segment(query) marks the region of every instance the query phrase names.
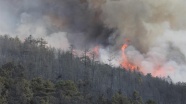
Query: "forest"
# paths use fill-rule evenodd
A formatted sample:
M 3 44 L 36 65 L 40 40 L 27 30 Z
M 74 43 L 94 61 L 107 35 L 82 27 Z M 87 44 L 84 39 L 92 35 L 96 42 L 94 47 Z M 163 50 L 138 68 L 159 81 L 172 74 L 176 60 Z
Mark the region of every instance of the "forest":
M 70 47 L 69 51 L 66 52 L 62 50 L 47 46 L 47 42 L 42 38 L 35 38 L 31 35 L 22 41 L 17 37 L 13 38 L 6 35 L 4 35 L 0 37 L 0 104 L 186 104 L 186 83 L 183 82 L 173 83 L 170 77 L 153 77 L 150 73 L 146 75 L 138 71 L 132 71 L 125 69 L 121 67 L 115 67 L 111 65 L 105 64 L 95 60 L 94 53 L 91 57 L 87 55 L 87 50 L 83 51 L 82 56 L 77 56 L 73 54 L 73 47 Z

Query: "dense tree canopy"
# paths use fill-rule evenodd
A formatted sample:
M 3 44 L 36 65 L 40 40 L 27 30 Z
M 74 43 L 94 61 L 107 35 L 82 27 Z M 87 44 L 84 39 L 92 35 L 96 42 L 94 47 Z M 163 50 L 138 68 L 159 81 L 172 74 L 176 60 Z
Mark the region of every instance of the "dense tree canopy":
M 151 74 L 145 75 L 141 73 L 136 71 L 132 72 L 119 67 L 113 67 L 109 65 L 94 61 L 94 57 L 86 57 L 86 51 L 83 51 L 82 57 L 73 56 L 75 55 L 72 52 L 73 48 L 67 52 L 47 46 L 47 42 L 43 39 L 35 39 L 31 36 L 27 37 L 23 43 L 17 37 L 13 38 L 6 36 L 0 36 L 0 66 L 1 64 L 0 73 L 0 104 L 186 104 L 186 84 L 181 82 L 174 84 L 169 77 L 165 78 L 152 77 Z

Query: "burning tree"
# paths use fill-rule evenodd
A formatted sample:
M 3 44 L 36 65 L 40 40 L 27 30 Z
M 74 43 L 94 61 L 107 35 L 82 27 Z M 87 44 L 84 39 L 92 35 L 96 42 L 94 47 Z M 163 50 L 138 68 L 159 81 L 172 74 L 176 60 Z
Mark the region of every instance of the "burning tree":
M 138 68 L 138 67 L 128 60 L 128 59 L 125 53 L 126 49 L 128 46 L 128 44 L 123 44 L 122 48 L 121 49 L 122 53 L 122 57 L 121 66 L 126 69 L 129 70 L 137 70 Z

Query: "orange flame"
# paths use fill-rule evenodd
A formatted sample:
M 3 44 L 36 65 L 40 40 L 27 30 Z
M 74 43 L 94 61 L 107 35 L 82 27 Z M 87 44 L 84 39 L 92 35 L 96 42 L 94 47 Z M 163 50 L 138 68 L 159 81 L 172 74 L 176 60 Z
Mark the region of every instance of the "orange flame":
M 146 72 L 144 68 L 144 67 L 139 64 L 138 65 L 133 62 L 130 60 L 128 58 L 125 52 L 126 52 L 127 47 L 128 49 L 128 44 L 130 44 L 129 42 L 131 41 L 127 39 L 128 40 L 125 40 L 126 43 L 122 45 L 121 49 L 122 53 L 122 60 L 120 62 L 121 67 L 127 69 L 125 70 L 137 71 L 135 70 L 140 71 L 145 74 L 149 73 L 150 72 Z M 153 77 L 155 77 L 159 76 L 159 77 L 163 76 L 167 76 L 167 71 L 170 72 L 175 70 L 176 69 L 172 66 L 168 66 L 164 67 L 163 66 L 161 63 L 160 65 L 156 65 L 154 68 L 151 73 Z M 96 47 L 92 48 L 92 52 L 94 53 L 95 58 L 98 58 L 100 54 L 100 46 L 96 45 L 98 46 L 94 46 Z
M 172 66 L 167 66 L 166 68 L 162 67 L 160 67 L 156 69 L 154 69 L 153 73 L 152 71 L 152 76 L 156 76 L 154 77 L 159 76 L 167 76 L 166 71 L 171 72 L 175 70 L 176 69 Z
M 93 53 L 94 53 L 96 58 L 100 57 L 99 56 L 99 51 L 100 47 L 98 46 L 97 46 L 93 48 Z
M 125 51 L 128 46 L 127 44 L 124 44 L 121 49 L 122 51 L 122 59 L 121 66 L 126 69 L 129 70 L 133 70 L 133 71 L 138 69 L 138 67 L 132 63 L 128 61 L 128 59 L 125 53 Z
M 95 46 L 95 47 L 91 49 L 92 50 L 88 52 L 87 55 L 89 58 L 94 58 L 98 59 L 100 55 L 100 51 L 99 53 L 100 49 L 100 46 L 96 45 L 98 46 Z

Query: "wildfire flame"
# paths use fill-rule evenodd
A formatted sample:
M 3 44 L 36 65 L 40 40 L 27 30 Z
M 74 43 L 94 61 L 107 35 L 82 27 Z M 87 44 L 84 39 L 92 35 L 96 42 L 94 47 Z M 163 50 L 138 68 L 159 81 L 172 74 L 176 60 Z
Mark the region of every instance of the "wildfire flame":
M 94 60 L 98 60 L 100 56 L 100 46 L 96 45 L 98 46 L 93 47 L 91 50 L 87 51 L 86 56 L 88 56 L 88 57 L 93 59 Z
M 93 53 L 94 53 L 96 58 L 100 57 L 99 56 L 99 52 L 100 48 L 101 47 L 97 46 L 93 48 Z
M 158 68 L 153 70 L 152 74 L 151 72 L 152 76 L 167 76 L 166 71 L 171 72 L 172 72 L 176 69 L 172 66 L 168 66 L 165 68 L 162 66 Z
M 133 71 L 138 69 L 138 67 L 132 63 L 128 61 L 128 59 L 125 53 L 125 51 L 128 46 L 127 44 L 123 44 L 122 49 L 121 47 L 122 53 L 122 57 L 121 66 L 126 69 L 129 70 L 133 70 Z
M 135 71 L 139 71 L 143 73 L 144 74 L 152 73 L 150 74 L 154 77 L 160 76 L 159 77 L 163 76 L 167 76 L 167 75 L 166 71 L 171 72 L 172 72 L 176 69 L 172 66 L 168 66 L 170 65 L 162 66 L 165 64 L 159 64 L 153 67 L 155 68 L 151 69 L 153 70 L 148 72 L 145 68 L 145 67 L 140 64 L 142 63 L 134 63 L 132 60 L 134 59 L 130 60 L 126 53 L 126 49 L 127 49 L 130 43 L 130 40 L 126 39 L 125 42 L 126 43 L 122 45 L 121 50 L 122 51 L 121 58 L 122 58 L 119 62 L 122 68 L 127 69 L 125 70 Z M 100 50 L 101 47 L 98 45 L 94 47 L 93 47 L 91 51 L 93 54 L 95 59 L 99 59 L 101 55 Z M 92 54 L 91 53 L 87 53 L 88 56 L 92 58 Z

